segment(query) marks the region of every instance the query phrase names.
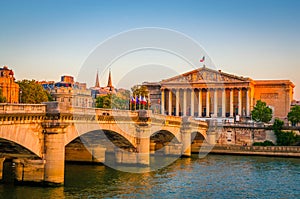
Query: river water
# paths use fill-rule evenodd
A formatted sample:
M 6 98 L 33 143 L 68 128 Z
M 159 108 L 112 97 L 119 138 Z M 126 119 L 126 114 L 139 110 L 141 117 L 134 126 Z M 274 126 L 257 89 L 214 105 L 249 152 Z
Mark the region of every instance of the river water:
M 66 164 L 65 185 L 62 187 L 49 187 L 17 186 L 0 184 L 0 198 L 300 198 L 300 159 L 289 158 L 245 156 L 209 155 L 204 158 L 199 158 L 196 154 L 190 158 L 185 158 L 179 159 L 170 165 L 159 170 L 147 173 L 129 173 L 115 170 L 103 165 L 82 165 Z

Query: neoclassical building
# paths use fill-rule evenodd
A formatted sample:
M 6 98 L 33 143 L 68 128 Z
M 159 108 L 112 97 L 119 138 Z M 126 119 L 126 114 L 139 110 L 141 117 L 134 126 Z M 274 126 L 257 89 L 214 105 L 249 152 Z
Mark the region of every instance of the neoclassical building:
M 273 114 L 275 118 L 286 119 L 287 115 L 290 110 L 291 103 L 293 99 L 293 92 L 294 84 L 288 80 L 254 80 L 250 78 L 225 73 L 220 70 L 213 70 L 204 66 L 204 67 L 158 82 L 144 82 L 143 85 L 147 86 L 150 92 L 151 108 L 157 112 L 159 108 L 161 113 L 169 115 L 184 116 L 207 117 L 213 117 L 232 118 L 236 116 L 240 118 L 250 118 L 252 110 L 257 100 L 261 100 L 267 103 L 267 105 L 273 109 Z

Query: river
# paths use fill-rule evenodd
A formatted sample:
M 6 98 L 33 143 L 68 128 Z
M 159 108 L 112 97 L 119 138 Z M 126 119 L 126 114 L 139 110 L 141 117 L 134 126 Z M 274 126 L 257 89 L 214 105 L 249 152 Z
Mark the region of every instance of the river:
M 129 173 L 116 170 L 103 165 L 84 165 L 66 164 L 65 183 L 64 187 L 52 187 L 18 186 L 0 184 L 0 198 L 89 198 L 273 198 L 300 198 L 300 159 L 292 158 L 267 157 L 249 156 L 209 155 L 204 158 L 199 158 L 196 154 L 189 158 L 180 158 L 170 165 L 159 170 L 147 173 Z

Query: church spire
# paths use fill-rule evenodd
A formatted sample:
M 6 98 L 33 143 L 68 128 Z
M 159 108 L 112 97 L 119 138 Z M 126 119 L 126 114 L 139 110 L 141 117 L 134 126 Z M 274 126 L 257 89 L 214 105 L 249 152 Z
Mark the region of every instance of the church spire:
M 107 87 L 113 88 L 112 84 L 111 75 L 111 71 L 109 68 L 109 74 Z
M 100 88 L 100 86 L 98 74 L 98 70 L 97 69 L 96 80 L 95 87 L 98 88 Z

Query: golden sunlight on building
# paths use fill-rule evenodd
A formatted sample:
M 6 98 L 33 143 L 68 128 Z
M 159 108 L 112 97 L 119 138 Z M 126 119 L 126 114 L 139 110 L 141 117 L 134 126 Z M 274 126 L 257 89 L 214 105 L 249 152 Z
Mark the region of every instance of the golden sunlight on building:
M 224 118 L 233 118 L 250 119 L 252 110 L 255 105 L 257 100 L 261 100 L 267 103 L 267 105 L 273 109 L 273 117 L 285 120 L 290 109 L 291 103 L 293 99 L 293 94 L 294 84 L 289 80 L 254 80 L 250 78 L 225 73 L 220 70 L 217 71 L 204 67 L 158 82 L 144 82 L 143 85 L 147 86 L 150 92 L 151 106 L 152 109 L 168 115 L 184 116 Z
M 18 103 L 19 101 L 19 85 L 16 83 L 15 82 L 14 74 L 13 70 L 10 69 L 9 70 L 7 66 L 3 66 L 3 68 L 0 68 L 0 90 L 1 88 L 2 95 L 6 100 L 7 103 Z

